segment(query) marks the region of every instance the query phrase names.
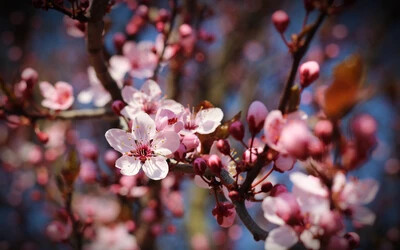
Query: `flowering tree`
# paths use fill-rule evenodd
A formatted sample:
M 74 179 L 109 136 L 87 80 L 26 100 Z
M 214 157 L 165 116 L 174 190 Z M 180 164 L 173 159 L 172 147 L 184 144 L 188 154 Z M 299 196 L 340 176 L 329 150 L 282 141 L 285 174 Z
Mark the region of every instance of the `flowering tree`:
M 193 60 L 201 64 L 205 56 L 201 46 L 214 42 L 214 36 L 200 27 L 198 23 L 208 18 L 211 3 L 193 4 L 189 1 L 170 0 L 165 8 L 153 6 L 150 1 L 119 1 L 135 12 L 122 33 L 114 33 L 113 40 L 116 53 L 111 55 L 103 49 L 103 39 L 108 29 L 104 21 L 116 2 L 106 0 L 33 0 L 35 8 L 58 11 L 66 16 L 65 22 L 68 34 L 77 37 L 85 37 L 87 53 L 90 65 L 87 70 L 89 84 L 75 96 L 73 85 L 62 80 L 51 84 L 32 66 L 23 70 L 17 82 L 11 84 L 1 80 L 1 118 L 11 132 L 20 127 L 28 127 L 35 137 L 26 136 L 30 142 L 29 154 L 23 161 L 36 166 L 36 181 L 49 195 L 53 217 L 45 231 L 51 240 L 61 244 L 68 243 L 75 249 L 154 249 L 154 236 L 179 230 L 171 225 L 165 227 L 165 221 L 170 217 L 182 217 L 186 211 L 184 196 L 184 183 L 189 181 L 208 191 L 210 199 L 215 199 L 215 207 L 208 211 L 222 228 L 230 228 L 241 222 L 257 241 L 265 241 L 265 249 L 289 249 L 297 244 L 309 249 L 352 249 L 359 246 L 360 236 L 344 225 L 347 220 L 357 226 L 372 225 L 375 219 L 374 213 L 364 206 L 373 200 L 378 191 L 378 182 L 372 179 L 357 179 L 350 172 L 363 166 L 376 144 L 377 122 L 369 114 L 360 114 L 350 118 L 350 136 L 346 136 L 342 122 L 356 104 L 369 96 L 369 92 L 361 86 L 364 71 L 363 60 L 356 53 L 335 66 L 330 83 L 315 89 L 315 113 L 308 114 L 299 109 L 302 94 L 321 76 L 319 62 L 304 60 L 312 41 L 326 18 L 345 9 L 350 1 L 304 0 L 304 22 L 300 30 L 288 37 L 287 30 L 291 19 L 284 10 L 275 10 L 270 19 L 292 58 L 292 63 L 277 107 L 267 107 L 262 101 L 253 100 L 248 108 L 230 117 L 208 100 L 203 100 L 190 107 L 178 101 L 183 93 L 178 79 Z M 66 120 L 86 119 L 95 124 L 100 120 L 108 122 L 109 129 L 103 131 L 109 146 L 100 156 L 99 146 L 87 139 L 81 139 Z M 269 227 L 255 219 L 247 210 L 252 203 L 261 208 Z M 153 28 L 158 32 L 155 39 L 135 41 L 142 29 Z M 164 70 L 169 70 L 173 79 L 166 96 L 158 83 L 165 82 Z M 276 182 L 271 174 L 288 175 L 291 184 Z M 87 109 L 71 109 L 75 102 L 94 105 Z M 197 91 L 207 93 L 206 85 L 199 84 Z M 202 242 L 200 238 L 193 247 L 200 250 Z M 8 163 L 3 160 L 2 165 L 7 168 Z

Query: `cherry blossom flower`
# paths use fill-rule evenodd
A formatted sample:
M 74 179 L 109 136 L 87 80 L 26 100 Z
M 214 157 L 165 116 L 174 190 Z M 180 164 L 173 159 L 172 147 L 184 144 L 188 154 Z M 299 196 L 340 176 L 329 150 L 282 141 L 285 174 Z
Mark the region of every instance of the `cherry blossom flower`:
M 79 216 L 83 221 L 88 220 L 92 220 L 96 222 L 107 223 L 114 221 L 120 213 L 120 205 L 114 196 L 106 195 L 101 196 L 91 195 L 81 195 L 74 198 L 73 203 L 73 209 Z
M 374 213 L 363 205 L 370 203 L 375 197 L 377 193 L 379 188 L 379 184 L 375 180 L 371 179 L 367 179 L 363 180 L 352 179 L 349 181 L 346 180 L 346 176 L 342 173 L 337 173 L 334 179 L 334 183 L 332 189 L 334 200 L 339 207 L 344 211 L 350 211 L 351 216 L 354 222 L 358 223 L 362 225 L 371 225 L 375 222 L 375 217 Z
M 164 99 L 161 97 L 162 93 L 160 87 L 155 81 L 151 80 L 147 80 L 143 85 L 140 90 L 138 90 L 130 86 L 127 86 L 122 89 L 122 96 L 124 101 L 128 104 L 120 113 L 131 119 L 139 112 L 142 111 L 154 117 L 159 109 L 166 109 L 170 110 L 176 114 L 178 114 L 183 111 L 183 106 L 175 101 L 170 99 Z
M 100 82 L 96 75 L 96 73 L 93 67 L 89 67 L 87 71 L 90 86 L 86 89 L 83 90 L 79 93 L 77 98 L 80 103 L 87 104 L 91 102 L 97 107 L 104 107 L 107 103 L 111 101 L 111 96 L 108 91 L 104 89 L 103 85 Z M 122 87 L 124 77 L 130 66 L 126 64 L 123 60 L 119 60 L 119 57 L 114 57 L 110 59 L 110 66 L 109 71 L 111 76 L 117 83 L 119 87 Z
M 265 249 L 288 249 L 300 240 L 308 249 L 320 249 L 320 242 L 313 236 L 319 232 L 319 224 L 322 215 L 330 212 L 330 206 L 327 188 L 323 185 L 319 179 L 313 176 L 300 173 L 291 173 L 290 178 L 294 185 L 293 189 L 293 193 L 283 192 L 275 196 L 269 196 L 264 199 L 262 205 L 265 218 L 269 221 L 280 226 L 272 230 L 266 240 Z M 311 225 L 305 228 L 304 225 Z
M 195 114 L 188 109 L 185 109 L 181 116 L 181 120 L 183 121 L 184 125 L 183 130 L 182 128 L 181 134 L 193 133 L 204 134 L 209 134 L 215 131 L 216 128 L 220 125 L 223 118 L 223 113 L 221 109 L 217 108 L 209 108 L 207 109 L 203 109 L 199 111 Z
M 42 106 L 46 107 L 53 110 L 65 110 L 71 107 L 74 101 L 73 90 L 72 86 L 65 82 L 59 81 L 54 86 L 47 82 L 41 82 L 40 87 L 41 93 L 44 98 L 42 102 Z
M 138 173 L 141 168 L 149 178 L 156 180 L 165 178 L 169 170 L 168 164 L 166 160 L 167 156 L 175 152 L 178 148 L 180 143 L 178 134 L 171 131 L 163 131 L 156 134 L 156 126 L 154 120 L 152 120 L 150 116 L 145 113 L 141 112 L 133 118 L 132 132 L 130 133 L 120 129 L 111 129 L 106 132 L 105 136 L 109 144 L 116 150 L 123 154 L 116 162 L 116 167 L 120 169 L 123 175 L 134 175 Z
M 137 244 L 136 239 L 133 235 L 129 233 L 127 227 L 121 223 L 116 225 L 108 227 L 106 226 L 101 226 L 97 228 L 96 232 L 96 236 L 93 242 L 87 246 L 87 250 L 138 250 L 139 248 Z

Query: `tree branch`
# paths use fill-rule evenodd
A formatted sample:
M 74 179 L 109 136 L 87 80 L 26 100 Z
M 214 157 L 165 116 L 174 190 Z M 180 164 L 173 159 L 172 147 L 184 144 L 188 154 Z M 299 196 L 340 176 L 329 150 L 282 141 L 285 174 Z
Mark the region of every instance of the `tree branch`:
M 232 201 L 235 207 L 235 209 L 239 217 L 248 230 L 252 233 L 255 240 L 257 241 L 261 240 L 265 240 L 268 235 L 268 232 L 258 226 L 256 222 L 252 218 L 248 212 L 245 206 L 244 200 L 239 200 L 237 201 Z M 175 172 L 190 174 L 194 174 L 194 167 L 190 164 L 179 164 L 171 166 L 170 171 Z M 235 181 L 226 170 L 222 169 L 219 177 L 226 186 L 234 185 Z M 208 169 L 205 175 L 213 175 Z
M 93 1 L 89 9 L 89 15 L 90 15 L 87 27 L 87 50 L 89 54 L 89 60 L 95 71 L 98 78 L 102 84 L 105 89 L 111 94 L 113 100 L 122 99 L 120 90 L 115 80 L 111 76 L 108 70 L 107 64 L 103 54 L 103 35 L 104 25 L 103 18 L 106 12 L 106 10 L 109 0 L 93 0 Z

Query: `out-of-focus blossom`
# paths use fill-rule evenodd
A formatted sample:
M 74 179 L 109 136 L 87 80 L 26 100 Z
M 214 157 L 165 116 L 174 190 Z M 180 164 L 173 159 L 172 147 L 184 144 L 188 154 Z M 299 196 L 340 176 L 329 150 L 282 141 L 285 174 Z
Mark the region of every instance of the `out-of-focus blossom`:
M 212 211 L 213 216 L 215 217 L 219 225 L 226 228 L 232 226 L 234 222 L 236 215 L 236 211 L 234 208 L 233 204 L 228 202 L 224 202 L 226 203 L 218 203 Z
M 86 25 L 85 24 L 71 18 L 67 16 L 65 16 L 63 20 L 65 27 L 66 25 L 66 30 L 67 34 L 71 36 L 76 38 L 80 38 L 85 36 L 86 29 Z
M 122 96 L 124 101 L 128 104 L 121 112 L 121 114 L 132 119 L 138 112 L 142 111 L 154 117 L 159 109 L 167 109 L 177 114 L 183 111 L 183 106 L 175 101 L 170 99 L 164 99 L 161 97 L 162 93 L 160 87 L 155 81 L 151 80 L 147 80 L 143 85 L 140 90 L 127 86 L 122 89 Z
M 81 195 L 76 197 L 73 201 L 73 209 L 79 216 L 82 221 L 91 221 L 103 223 L 108 223 L 112 222 L 116 219 L 120 212 L 120 205 L 116 198 L 112 196 L 108 195 L 99 196 L 93 195 Z
M 70 222 L 69 222 L 66 224 L 63 223 L 57 220 L 51 222 L 47 225 L 46 230 L 46 234 L 52 241 L 59 242 L 65 240 L 67 240 L 70 236 L 72 232 L 72 226 Z
M 47 82 L 41 82 L 40 87 L 41 93 L 44 98 L 42 102 L 42 106 L 46 107 L 53 110 L 65 110 L 71 107 L 74 101 L 73 90 L 72 86 L 65 82 L 59 81 L 54 86 Z
M 134 175 L 138 173 L 141 167 L 149 178 L 156 180 L 165 178 L 169 169 L 166 156 L 171 154 L 177 150 L 180 143 L 178 134 L 171 131 L 165 131 L 156 133 L 156 126 L 154 120 L 147 114 L 142 112 L 133 117 L 132 134 L 120 129 L 111 129 L 106 132 L 105 136 L 110 145 L 116 150 L 123 154 L 116 162 L 116 167 L 121 169 L 121 173 L 124 175 Z
M 278 32 L 283 33 L 287 28 L 289 24 L 290 20 L 290 19 L 286 12 L 282 10 L 277 10 L 279 11 L 275 11 L 272 16 L 272 21 L 276 28 Z
M 372 225 L 375 220 L 375 215 L 372 211 L 362 205 L 370 203 L 375 197 L 377 193 L 379 188 L 379 184 L 375 180 L 371 179 L 360 180 L 354 179 L 346 180 L 346 176 L 342 173 L 338 173 L 335 177 L 332 189 L 333 194 L 333 198 L 336 204 L 344 211 L 349 211 L 354 222 L 358 223 L 362 225 Z
M 138 250 L 139 248 L 137 244 L 136 239 L 133 235 L 129 233 L 125 224 L 120 223 L 120 224 L 108 226 L 101 226 L 97 228 L 96 232 L 96 236 L 93 242 L 87 246 L 87 250 Z

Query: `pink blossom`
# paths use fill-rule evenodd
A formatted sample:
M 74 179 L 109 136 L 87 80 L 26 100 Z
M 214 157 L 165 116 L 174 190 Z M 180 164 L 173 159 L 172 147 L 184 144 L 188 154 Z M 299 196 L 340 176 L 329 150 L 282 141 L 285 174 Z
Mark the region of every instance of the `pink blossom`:
M 187 151 L 190 151 L 197 148 L 199 146 L 200 142 L 199 138 L 195 135 L 191 133 L 187 133 L 189 134 L 184 135 L 182 139 L 182 143 L 185 145 Z
M 180 112 L 180 106 L 179 109 L 175 110 L 176 111 L 174 112 L 168 109 L 164 108 L 160 108 L 157 112 L 156 116 L 155 117 L 156 127 L 157 131 L 164 131 L 162 130 L 174 131 L 177 133 L 181 131 L 183 128 L 183 122 L 179 120 L 178 116 L 175 112 Z
M 46 229 L 46 233 L 49 238 L 53 241 L 57 242 L 65 240 L 69 238 L 72 232 L 72 226 L 70 222 L 69 222 L 66 224 L 63 223 L 57 220 L 51 222 L 47 225 Z
M 44 98 L 42 102 L 42 106 L 54 110 L 65 110 L 71 107 L 74 101 L 73 90 L 72 86 L 65 82 L 59 81 L 54 86 L 47 82 L 41 82 L 40 87 L 41 93 Z
M 120 213 L 120 205 L 114 196 L 110 195 L 106 195 L 98 196 L 90 194 L 92 195 L 79 195 L 74 198 L 73 203 L 73 209 L 75 213 L 79 216 L 82 221 L 93 221 L 103 223 L 108 223 L 114 221 Z
M 97 107 L 104 107 L 107 103 L 111 101 L 111 96 L 108 91 L 104 89 L 103 85 L 100 82 L 96 75 L 96 73 L 93 67 L 89 67 L 87 71 L 88 73 L 88 77 L 90 86 L 86 89 L 82 90 L 78 95 L 78 100 L 80 103 L 87 104 L 92 102 Z M 118 83 L 119 87 L 122 87 L 123 83 L 123 79 L 125 74 L 128 70 L 127 65 L 119 62 L 118 63 L 116 58 L 112 58 L 114 59 L 109 62 L 114 67 L 110 67 L 109 71 L 114 80 Z
M 139 112 L 142 111 L 154 117 L 159 109 L 167 109 L 177 114 L 183 111 L 183 106 L 173 100 L 169 99 L 163 99 L 161 96 L 162 92 L 159 86 L 155 81 L 151 80 L 147 80 L 143 85 L 140 90 L 138 90 L 130 86 L 127 86 L 122 89 L 122 96 L 124 101 L 128 104 L 121 112 L 122 114 L 131 119 Z
M 354 179 L 347 181 L 345 176 L 343 173 L 339 173 L 335 176 L 332 189 L 336 204 L 343 210 L 350 210 L 353 221 L 354 221 L 363 225 L 371 225 L 375 222 L 375 217 L 374 213 L 363 205 L 370 203 L 375 197 L 377 193 L 379 188 L 379 184 L 375 180 L 371 179 L 360 180 Z
M 150 116 L 145 113 L 141 112 L 133 118 L 132 132 L 130 133 L 120 129 L 111 129 L 106 132 L 105 136 L 110 145 L 116 150 L 123 154 L 116 162 L 116 167 L 120 169 L 123 175 L 134 175 L 138 173 L 141 167 L 149 178 L 156 180 L 165 178 L 169 170 L 168 164 L 166 160 L 166 157 L 174 152 L 178 149 L 180 143 L 178 134 L 171 131 L 165 131 L 156 133 L 156 126 L 154 120 L 152 120 Z
M 308 129 L 306 123 L 300 120 L 295 120 L 297 121 L 292 121 L 287 124 L 282 130 L 281 135 L 279 141 L 282 148 L 290 155 L 296 158 L 303 159 L 307 158 L 309 154 L 308 147 L 313 138 L 311 133 Z
M 203 109 L 197 112 L 196 114 L 192 113 L 187 109 L 182 113 L 181 118 L 184 124 L 181 134 L 190 133 L 209 134 L 215 131 L 215 130 L 221 123 L 223 117 L 223 113 L 221 109 L 217 108 L 209 108 L 207 109 Z
M 130 234 L 125 224 L 121 223 L 120 224 L 109 226 L 110 227 L 105 226 L 101 226 L 96 229 L 96 236 L 93 242 L 87 246 L 87 250 L 138 250 L 139 248 L 137 244 L 136 239 L 132 234 Z
M 97 170 L 96 166 L 92 161 L 86 160 L 85 161 L 81 163 L 79 176 L 83 182 L 88 183 L 94 183 L 96 180 Z
M 236 215 L 236 211 L 234 208 L 233 204 L 227 202 L 223 203 L 218 203 L 212 211 L 213 216 L 215 217 L 218 223 L 221 227 L 227 228 L 233 225 Z

